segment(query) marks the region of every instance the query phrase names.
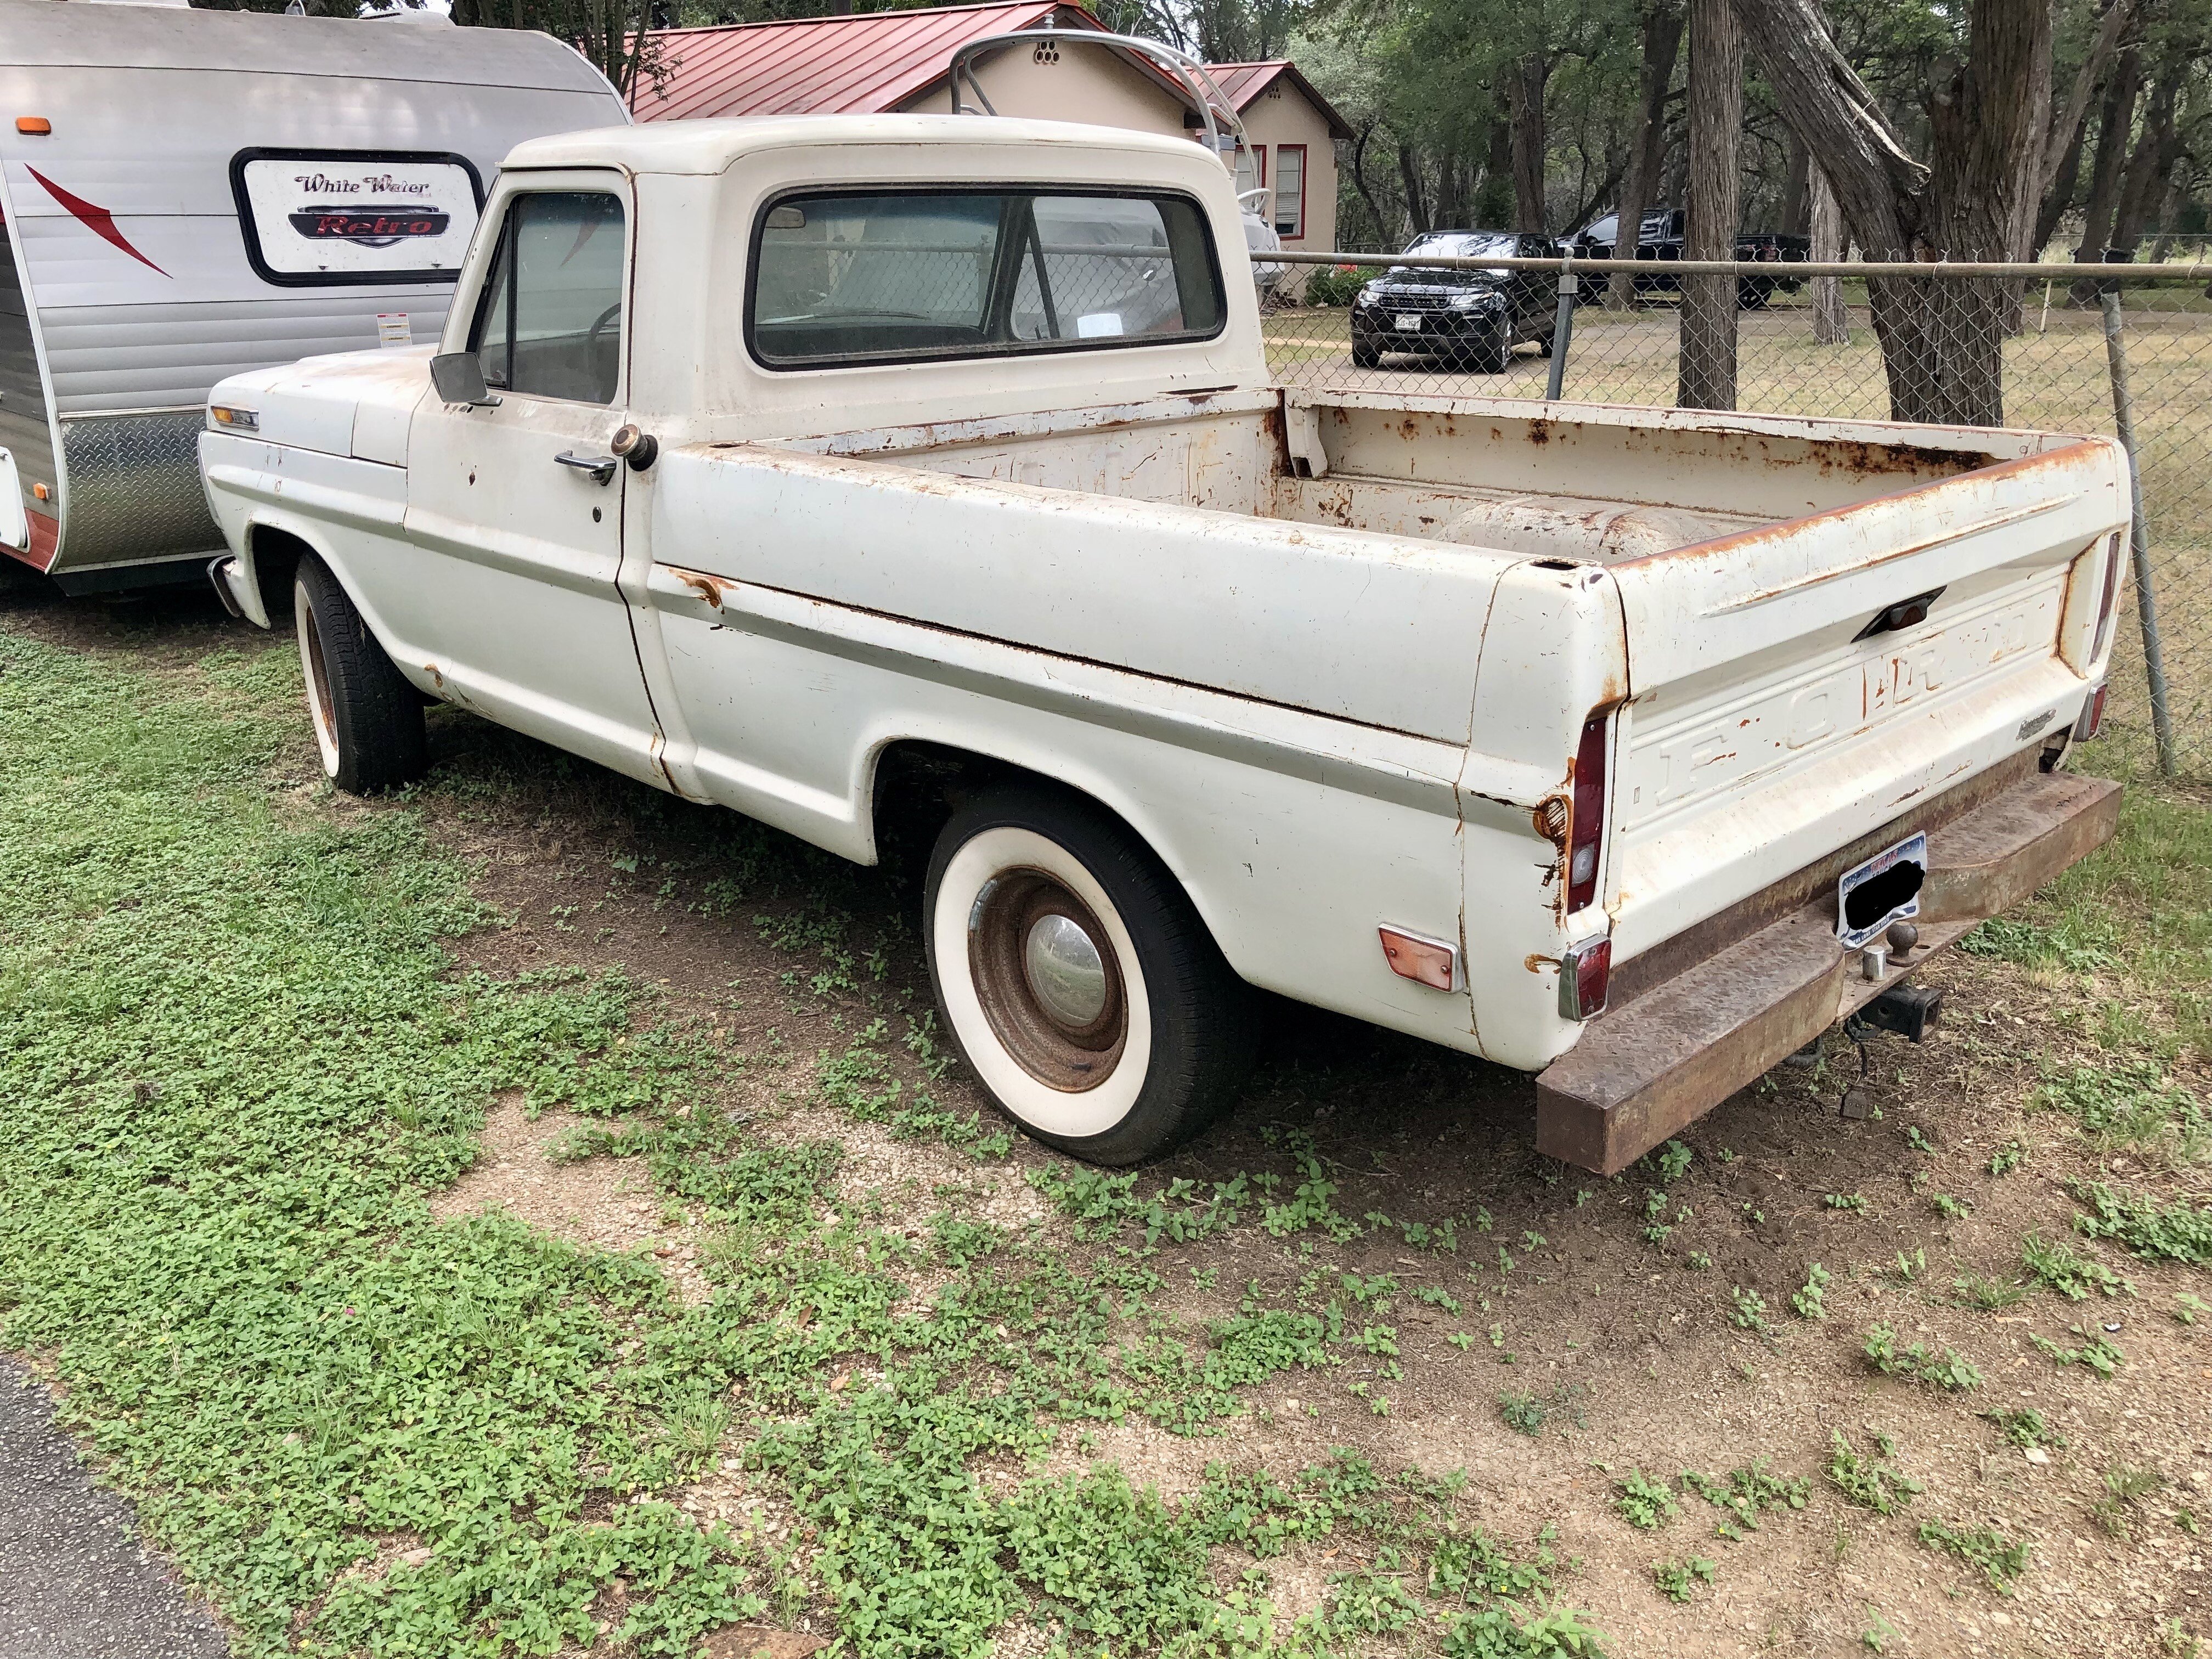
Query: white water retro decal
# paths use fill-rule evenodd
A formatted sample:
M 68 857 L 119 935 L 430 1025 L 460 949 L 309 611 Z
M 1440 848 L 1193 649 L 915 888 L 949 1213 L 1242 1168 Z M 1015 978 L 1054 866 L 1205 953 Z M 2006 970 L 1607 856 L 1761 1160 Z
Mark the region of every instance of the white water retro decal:
M 459 157 L 362 160 L 264 154 L 242 160 L 236 175 L 263 276 L 286 284 L 355 281 L 414 275 L 434 278 L 457 273 L 477 222 L 477 183 L 471 170 Z

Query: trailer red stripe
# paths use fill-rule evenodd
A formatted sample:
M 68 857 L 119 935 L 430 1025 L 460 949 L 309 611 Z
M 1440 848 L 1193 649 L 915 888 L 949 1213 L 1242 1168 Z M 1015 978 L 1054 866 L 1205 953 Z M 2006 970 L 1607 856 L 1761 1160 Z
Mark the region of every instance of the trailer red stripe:
M 45 177 L 35 167 L 25 168 L 56 202 L 96 234 L 131 257 L 167 277 L 168 274 L 137 249 L 116 226 L 111 212 L 77 196 Z

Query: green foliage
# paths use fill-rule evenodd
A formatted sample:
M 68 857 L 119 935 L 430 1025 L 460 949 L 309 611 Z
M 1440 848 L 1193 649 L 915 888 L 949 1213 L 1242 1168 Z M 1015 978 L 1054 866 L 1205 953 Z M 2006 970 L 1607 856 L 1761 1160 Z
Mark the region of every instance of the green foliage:
M 1986 1166 L 1991 1176 L 2002 1176 L 2014 1171 L 2026 1162 L 2028 1149 L 2025 1141 L 2014 1136 L 2001 1145 L 1992 1154 Z
M 1307 306 L 1320 307 L 1340 307 L 1349 306 L 1359 289 L 1379 273 L 1375 269 L 1347 264 L 1314 268 L 1308 277 L 1302 298 Z
M 2212 1124 L 2200 1099 L 2166 1076 L 2154 1062 L 2138 1060 L 2075 1067 L 2041 1084 L 2033 1100 L 2037 1107 L 2069 1115 L 2092 1146 L 2103 1152 L 2126 1150 L 2147 1155 L 2164 1154 L 2181 1163 L 2199 1164 L 2212 1157 Z
M 1867 1201 L 1862 1194 L 1855 1192 L 1848 1194 L 1830 1193 L 1824 1195 L 1824 1203 L 1829 1210 L 1856 1213 L 1865 1212 Z
M 1923 1545 L 1949 1553 L 1982 1571 L 1993 1589 L 2008 1596 L 2027 1566 L 2031 1546 L 2025 1542 L 2010 1540 L 1992 1526 L 1960 1529 L 1937 1522 L 1924 1522 L 1917 1528 L 1916 1535 Z
M 1674 1517 L 1680 1509 L 1673 1485 L 1662 1477 L 1649 1477 L 1633 1468 L 1615 1483 L 1615 1509 L 1631 1525 L 1645 1531 L 1654 1530 Z
M 1695 1472 L 1685 1471 L 1681 1478 L 1684 1486 L 1726 1513 L 1717 1527 L 1720 1536 L 1739 1540 L 1743 1532 L 1758 1531 L 1759 1513 L 1770 1508 L 1805 1509 L 1812 1487 L 1809 1478 L 1777 1476 L 1767 1470 L 1761 1460 L 1731 1471 L 1725 1480 L 1717 1480 Z
M 2016 1281 L 2003 1281 L 1984 1275 L 1959 1276 L 1954 1280 L 1956 1300 L 1984 1311 L 1992 1311 L 2012 1305 L 2025 1298 L 2029 1292 L 2027 1286 Z
M 2024 1448 L 2063 1446 L 2067 1443 L 2063 1435 L 2046 1424 L 2039 1413 L 2030 1408 L 1985 1410 L 1976 1414 L 1992 1424 L 2009 1443 Z
M 1832 1486 L 1848 1499 L 1887 1516 L 1901 1511 L 1924 1487 L 1923 1484 L 1906 1475 L 1887 1461 L 1893 1454 L 1886 1443 L 1879 1457 L 1863 1456 L 1838 1431 L 1832 1430 L 1832 1449 L 1823 1471 Z
M 1950 1392 L 1962 1392 L 1979 1386 L 1983 1379 L 1977 1369 L 1954 1350 L 1945 1348 L 1939 1354 L 1928 1346 L 1917 1342 L 1899 1349 L 1895 1332 L 1887 1324 L 1875 1324 L 1866 1332 L 1863 1352 L 1875 1369 L 1887 1376 L 1925 1382 Z
M 1832 1281 L 1832 1275 L 1823 1264 L 1816 1261 L 1809 1264 L 1805 1285 L 1792 1294 L 1790 1299 L 1792 1310 L 1799 1317 L 1814 1321 L 1824 1320 L 1826 1316 L 1824 1296 L 1826 1288 Z
M 1773 1328 L 1769 1322 L 1767 1305 L 1759 1293 L 1741 1286 L 1732 1286 L 1730 1294 L 1734 1308 L 1733 1319 L 1737 1327 L 1770 1335 Z
M 2154 1469 L 2117 1461 L 2107 1468 L 2102 1477 L 2103 1492 L 2091 1508 L 2092 1516 L 2110 1535 L 2125 1541 L 2131 1537 L 2130 1509 L 2164 1485 L 2164 1476 Z
M 1692 1152 L 1680 1140 L 1670 1139 L 1650 1156 L 1658 1169 L 1662 1182 L 1671 1185 L 1686 1173 L 1693 1160 Z
M 1520 1433 L 1532 1437 L 1538 1435 L 1548 1416 L 1547 1407 L 1536 1395 L 1506 1393 L 1498 1396 L 1501 1418 L 1507 1426 Z
M 1696 1583 L 1712 1584 L 1716 1575 L 1714 1563 L 1705 1558 L 1693 1556 L 1682 1560 L 1669 1559 L 1653 1564 L 1654 1582 L 1660 1591 L 1671 1601 L 1680 1604 L 1690 1601 Z
M 2125 1354 L 2104 1334 L 2084 1323 L 2069 1326 L 2069 1334 L 2077 1339 L 2078 1346 L 2069 1346 L 2035 1334 L 2029 1340 L 2037 1349 L 2062 1365 L 2081 1365 L 2109 1380 L 2124 1363 Z
M 2069 1188 L 2075 1198 L 2088 1208 L 2075 1217 L 2075 1230 L 2086 1237 L 2113 1240 L 2142 1259 L 2172 1261 L 2195 1266 L 2212 1265 L 2212 1206 L 2193 1208 L 2185 1200 L 2162 1204 L 2148 1194 L 2127 1192 L 2101 1182 L 2077 1181 Z
M 2085 1301 L 2094 1292 L 2108 1297 L 2136 1294 L 2133 1283 L 2093 1258 L 2082 1255 L 2064 1238 L 2047 1240 L 2033 1232 L 2023 1241 L 2021 1261 L 2035 1279 L 2073 1301 Z

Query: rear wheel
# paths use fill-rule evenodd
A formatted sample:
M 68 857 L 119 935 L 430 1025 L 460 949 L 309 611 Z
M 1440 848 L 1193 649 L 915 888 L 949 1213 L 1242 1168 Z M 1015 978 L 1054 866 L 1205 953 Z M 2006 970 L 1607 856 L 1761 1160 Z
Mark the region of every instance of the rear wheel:
M 410 781 L 428 769 L 427 740 L 422 703 L 413 687 L 398 673 L 347 594 L 321 561 L 311 555 L 301 557 L 295 579 L 295 614 L 307 701 L 325 773 L 339 788 L 356 794 L 369 794 Z
M 1092 1163 L 1124 1166 L 1161 1154 L 1196 1133 L 1232 1100 L 1255 1054 L 1255 994 L 1234 975 L 1174 878 L 1125 829 L 1081 798 L 1046 786 L 1013 785 L 994 790 L 959 811 L 939 836 L 924 892 L 925 938 L 933 988 L 957 1049 L 999 1105 L 1034 1136 Z

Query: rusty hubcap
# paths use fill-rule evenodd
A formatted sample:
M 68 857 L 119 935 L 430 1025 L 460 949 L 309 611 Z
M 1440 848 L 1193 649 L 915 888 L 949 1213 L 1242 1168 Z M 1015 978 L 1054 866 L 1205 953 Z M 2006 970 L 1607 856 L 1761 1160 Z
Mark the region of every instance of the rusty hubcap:
M 969 963 L 979 1002 L 1001 1045 L 1033 1077 L 1048 1087 L 1071 1093 L 1094 1089 L 1111 1076 L 1127 1044 L 1127 1022 L 1122 978 L 1109 933 L 1082 900 L 1055 878 L 1036 869 L 1018 869 L 996 876 L 978 896 L 969 920 Z

